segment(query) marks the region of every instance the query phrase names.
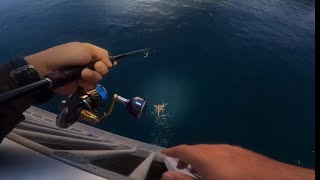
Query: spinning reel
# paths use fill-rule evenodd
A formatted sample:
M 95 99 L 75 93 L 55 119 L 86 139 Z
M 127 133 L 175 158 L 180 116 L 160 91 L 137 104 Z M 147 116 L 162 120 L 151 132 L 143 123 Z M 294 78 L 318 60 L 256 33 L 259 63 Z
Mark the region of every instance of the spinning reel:
M 131 99 L 127 99 L 116 94 L 113 95 L 112 101 L 107 112 L 103 112 L 101 109 L 106 106 L 106 101 L 108 97 L 108 92 L 103 86 L 98 84 L 94 90 L 88 92 L 84 92 L 83 88 L 80 88 L 73 94 L 66 99 L 62 101 L 60 107 L 62 111 L 57 117 L 56 121 L 56 125 L 61 128 L 67 128 L 77 121 L 80 120 L 84 120 L 93 123 L 97 123 L 101 122 L 101 120 L 110 116 L 113 110 L 116 103 L 119 103 L 126 106 L 127 112 L 134 117 L 139 118 L 143 115 L 146 109 L 146 102 L 143 98 L 139 97 L 134 97 Z

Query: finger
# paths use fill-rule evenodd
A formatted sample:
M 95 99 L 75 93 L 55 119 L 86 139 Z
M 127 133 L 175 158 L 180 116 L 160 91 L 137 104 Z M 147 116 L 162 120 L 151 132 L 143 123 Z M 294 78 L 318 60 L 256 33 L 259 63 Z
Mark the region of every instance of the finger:
M 115 66 L 119 63 L 116 61 L 115 61 L 113 62 L 113 66 Z
M 170 157 L 177 158 L 178 158 L 182 161 L 186 163 L 190 163 L 190 158 L 187 157 L 193 156 L 197 153 L 195 151 L 194 153 L 193 147 L 189 145 L 179 145 L 174 147 L 162 150 L 162 153 Z
M 104 49 L 89 43 L 83 43 L 89 50 L 90 55 L 91 55 L 93 60 L 99 60 L 103 62 L 108 68 L 111 68 L 112 66 L 112 64 L 109 58 L 109 54 L 107 50 Z
M 96 88 L 96 84 L 87 82 L 88 81 L 81 80 L 80 79 L 78 83 L 79 85 L 79 86 L 83 88 L 85 92 L 91 91 L 92 90 Z
M 161 152 L 170 157 L 177 158 L 179 158 L 179 160 L 185 162 L 183 163 L 189 164 L 196 169 L 202 168 L 201 167 L 201 163 L 204 159 L 202 158 L 205 158 L 201 155 L 201 151 L 200 151 L 196 148 L 192 146 L 186 145 L 180 145 L 175 147 L 163 150 L 163 151 Z
M 68 84 L 63 86 L 63 87 L 56 88 L 55 87 L 54 92 L 64 95 L 70 95 L 74 93 L 77 89 L 78 88 L 78 84 L 76 82 L 72 82 Z
M 181 160 L 179 160 L 176 167 L 179 169 L 184 169 L 188 167 L 188 163 L 186 163 Z
M 162 175 L 162 176 L 161 180 L 196 180 L 196 179 L 190 176 L 180 173 L 172 171 L 168 171 L 166 172 Z
M 190 171 L 191 173 L 195 174 L 199 173 L 193 168 L 191 168 Z
M 109 71 L 107 66 L 101 61 L 97 61 L 94 66 L 95 70 L 96 71 L 101 75 L 103 76 L 107 74 L 108 70 Z
M 81 74 L 81 78 L 85 81 L 89 82 L 90 83 L 97 84 L 100 80 L 101 82 L 102 77 L 99 73 L 94 71 L 87 68 L 83 69 L 85 70 L 82 70 Z
M 108 68 L 111 68 L 113 65 L 109 58 L 102 58 L 101 61 L 102 61 L 106 64 Z

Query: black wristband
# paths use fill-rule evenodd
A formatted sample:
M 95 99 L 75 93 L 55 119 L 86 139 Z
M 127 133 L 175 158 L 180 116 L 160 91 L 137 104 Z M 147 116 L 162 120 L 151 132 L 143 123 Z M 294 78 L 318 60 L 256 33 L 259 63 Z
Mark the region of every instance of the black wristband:
M 24 58 L 21 57 L 11 61 L 7 64 L 7 66 L 9 70 L 11 79 L 15 82 L 16 86 L 19 87 L 35 82 L 40 80 L 40 78 L 36 70 L 26 62 Z M 49 89 L 38 89 L 40 90 L 36 90 L 29 95 L 36 101 L 33 103 L 42 103 L 47 101 L 53 96 L 53 92 Z
M 10 76 L 18 87 L 26 85 L 37 81 L 41 79 L 40 78 L 36 70 L 30 65 L 28 65 L 24 58 L 20 58 L 22 57 L 18 58 L 9 62 L 8 65 Z
M 17 59 L 12 60 L 7 64 L 9 69 L 9 73 L 10 72 L 21 67 L 28 65 L 28 64 L 23 57 L 18 57 L 20 58 L 15 58 Z

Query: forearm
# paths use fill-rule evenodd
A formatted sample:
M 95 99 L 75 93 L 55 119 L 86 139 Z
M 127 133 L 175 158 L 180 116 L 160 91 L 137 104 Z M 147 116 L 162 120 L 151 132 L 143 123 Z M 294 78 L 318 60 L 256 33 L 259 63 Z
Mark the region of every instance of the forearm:
M 3 139 L 15 126 L 15 125 L 24 120 L 24 116 L 22 114 L 27 108 L 31 106 L 31 102 L 26 101 L 23 99 L 17 99 L 8 103 L 1 103 L 0 106 L 0 115 L 1 119 L 0 124 L 0 141 L 1 143 Z M 7 65 L 0 65 L 0 93 L 2 93 L 10 90 L 16 87 L 9 75 L 9 71 Z
M 3 138 L 19 123 L 25 119 L 22 113 L 27 109 L 33 104 L 43 101 L 48 100 L 48 97 L 42 98 L 35 98 L 36 94 L 38 97 L 41 96 L 38 91 L 33 93 L 22 97 L 21 97 L 14 99 L 4 103 L 0 103 L 0 142 L 2 142 Z M 4 65 L 0 65 L 0 93 L 2 93 L 13 89 L 18 87 L 10 76 L 10 70 L 8 65 Z

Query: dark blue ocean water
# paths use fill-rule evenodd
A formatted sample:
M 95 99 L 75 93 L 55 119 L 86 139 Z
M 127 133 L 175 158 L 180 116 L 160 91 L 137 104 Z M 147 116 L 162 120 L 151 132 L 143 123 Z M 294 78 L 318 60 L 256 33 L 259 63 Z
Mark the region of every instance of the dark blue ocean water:
M 147 99 L 149 108 L 142 119 L 137 120 L 129 116 L 121 106 L 117 107 L 112 117 L 96 127 L 149 143 L 165 146 L 171 146 L 184 143 L 190 144 L 207 143 L 229 143 L 245 147 L 282 161 L 307 167 L 314 167 L 315 111 L 315 82 L 314 78 L 315 50 L 315 8 L 314 1 L 304 0 L 192 0 L 57 0 L 0 0 L 0 55 L 2 64 L 15 57 L 27 55 L 65 42 L 74 41 L 88 42 L 104 47 L 114 54 L 145 47 L 157 48 L 158 52 L 148 59 L 137 59 L 121 65 L 116 69 L 112 70 L 102 83 L 111 93 L 117 93 L 125 97 L 141 96 Z M 164 102 L 168 104 L 166 111 L 171 117 L 157 120 L 152 113 L 153 105 Z M 48 103 L 40 106 L 58 114 L 58 103 L 61 97 L 57 97 Z

